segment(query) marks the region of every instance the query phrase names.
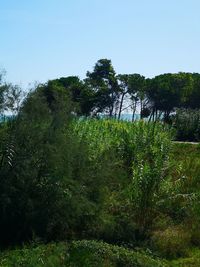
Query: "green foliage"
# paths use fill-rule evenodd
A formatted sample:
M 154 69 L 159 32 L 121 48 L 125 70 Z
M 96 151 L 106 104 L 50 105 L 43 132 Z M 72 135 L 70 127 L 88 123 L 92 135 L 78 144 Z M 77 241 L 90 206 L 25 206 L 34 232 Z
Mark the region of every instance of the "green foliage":
M 188 250 L 188 254 L 187 257 L 180 258 L 175 260 L 171 261 L 168 262 L 168 266 L 173 267 L 196 267 L 200 266 L 200 250 L 195 248 Z
M 87 84 L 82 81 L 76 76 L 71 76 L 64 78 L 63 76 L 62 78 L 51 81 L 52 82 L 58 86 L 60 86 L 64 88 L 66 92 L 68 92 L 73 102 L 76 107 L 76 112 L 78 115 L 82 115 L 87 116 L 93 111 L 95 103 L 95 94 L 91 87 L 87 86 Z
M 167 177 L 166 172 L 169 164 L 169 160 L 170 140 L 168 135 L 169 134 L 162 130 L 162 126 L 152 124 L 148 131 L 148 138 L 152 141 L 146 143 L 144 148 L 139 150 L 136 154 L 135 160 L 133 162 L 133 178 L 132 183 L 130 189 L 130 199 L 133 206 L 133 211 L 138 230 L 139 229 L 142 234 L 150 227 L 153 219 L 155 215 L 155 211 L 157 203 L 160 199 L 161 196 L 160 191 L 162 187 L 164 181 Z M 144 135 L 143 138 L 144 141 Z
M 187 73 L 180 73 L 176 74 L 165 74 L 154 77 L 156 78 L 150 79 L 148 81 L 148 85 L 147 92 L 148 98 L 150 101 L 152 107 L 153 117 L 155 114 L 154 115 L 155 112 L 157 117 L 157 111 L 162 111 L 164 114 L 164 118 L 167 120 L 170 114 L 170 112 L 174 111 L 174 108 L 178 108 L 179 107 L 183 104 L 186 97 L 191 89 L 193 84 L 193 80 L 191 74 Z
M 119 87 L 117 81 L 116 74 L 111 62 L 111 60 L 105 59 L 100 59 L 96 63 L 92 72 L 87 72 L 86 76 L 87 76 L 86 80 L 85 80 L 87 85 L 94 90 L 95 94 L 95 106 L 96 110 L 95 113 L 102 113 L 106 114 L 110 117 L 115 116 L 117 111 L 116 109 L 118 105 L 119 97 Z
M 155 121 L 162 118 L 166 121 L 170 121 L 170 114 L 178 107 L 199 108 L 199 74 L 184 73 L 160 75 L 150 80 L 138 74 L 126 74 L 117 76 L 110 60 L 101 59 L 96 64 L 92 72 L 88 72 L 84 82 L 75 76 L 54 80 L 38 86 L 35 91 L 29 93 L 23 102 L 20 88 L 4 82 L 0 74 L 0 112 L 10 111 L 15 117 L 0 120 L 0 244 L 3 249 L 7 246 L 18 245 L 36 238 L 43 241 L 89 239 L 102 240 L 109 243 L 93 241 L 74 241 L 68 245 L 63 244 L 42 246 L 2 253 L 0 259 L 5 266 L 165 266 L 162 262 L 143 252 L 129 249 L 137 246 L 150 247 L 159 255 L 166 257 L 176 257 L 184 255 L 191 245 L 199 246 L 200 200 L 200 153 L 199 146 L 184 145 L 171 142 L 173 132 L 166 125 Z M 177 139 L 200 141 L 200 110 L 178 109 L 172 121 L 177 133 Z M 111 119 L 86 119 L 78 116 L 97 116 L 103 114 L 120 119 L 123 110 L 131 108 L 133 116 L 140 105 L 141 117 L 150 116 L 148 121 L 141 121 L 133 123 Z
M 199 184 L 200 166 L 200 162 L 199 158 L 200 152 L 198 145 L 190 144 L 174 143 L 172 147 L 172 151 L 171 155 L 170 166 L 168 173 L 169 177 L 165 184 L 165 192 L 163 192 L 163 201 L 160 202 L 160 211 L 166 215 L 171 217 L 176 223 L 180 223 L 184 221 L 185 225 L 188 225 L 188 230 L 192 228 L 193 223 L 197 222 L 199 217 L 198 213 L 199 201 L 199 192 L 200 188 Z
M 70 253 L 69 262 L 71 262 L 71 266 L 82 267 L 105 266 L 111 266 L 115 267 L 119 266 L 121 267 L 126 266 L 137 267 L 141 266 L 142 267 L 164 266 L 164 263 L 163 263 L 157 259 L 153 259 L 152 257 L 147 255 L 144 253 L 131 250 L 121 247 L 114 245 L 110 245 L 106 243 L 102 242 L 92 241 L 83 240 L 83 241 L 74 241 L 70 247 Z
M 74 128 L 82 142 L 87 142 L 89 146 L 91 157 L 98 157 L 102 155 L 105 151 L 110 151 L 115 150 L 120 159 L 124 161 L 127 165 L 125 166 L 132 168 L 133 161 L 146 156 L 145 160 L 148 159 L 148 155 L 151 156 L 149 149 L 152 149 L 152 155 L 156 152 L 156 145 L 160 146 L 157 150 L 161 149 L 165 145 L 165 146 L 170 144 L 170 134 L 167 127 L 162 124 L 156 123 L 147 123 L 143 121 L 136 122 L 133 124 L 129 122 L 123 121 L 119 122 L 115 120 L 104 120 L 91 119 L 87 120 L 80 120 L 75 122 Z
M 112 267 L 110 266 L 116 267 L 120 266 L 121 267 L 135 267 L 162 267 L 167 266 L 157 258 L 155 259 L 150 255 L 146 254 L 145 252 L 139 251 L 130 250 L 122 247 L 112 245 L 99 241 L 90 241 L 84 240 L 82 241 L 74 241 L 70 244 L 60 243 L 54 243 L 46 245 L 29 246 L 22 249 L 13 250 L 0 253 L 0 266 L 3 267 L 20 267 L 40 267 L 44 266 L 53 267 L 95 267 L 93 266 L 102 267 Z
M 92 160 L 98 160 L 107 154 L 115 156 L 110 167 L 114 170 L 118 167 L 118 173 L 119 173 L 128 179 L 124 180 L 122 176 L 120 180 L 113 180 L 113 173 L 111 177 L 112 179 L 107 181 L 109 185 L 116 184 L 108 189 L 109 194 L 112 199 L 108 205 L 112 205 L 112 209 L 108 207 L 109 213 L 113 212 L 117 221 L 112 219 L 112 225 L 108 226 L 112 229 L 114 236 L 119 236 L 119 232 L 123 232 L 122 236 L 126 236 L 126 231 L 130 239 L 134 240 L 135 231 L 140 231 L 139 236 L 147 230 L 151 226 L 151 222 L 155 215 L 156 209 L 156 204 L 159 200 L 159 192 L 163 182 L 166 177 L 165 172 L 168 160 L 168 154 L 170 147 L 170 132 L 166 131 L 165 127 L 161 124 L 138 122 L 132 124 L 128 122 L 118 122 L 114 120 L 80 120 L 75 123 L 74 128 L 82 142 L 88 143 L 90 156 Z M 126 230 L 124 233 L 121 227 L 123 224 Z M 116 189 L 119 193 L 118 196 L 115 195 Z M 125 170 L 126 175 L 124 176 L 122 170 Z M 117 225 L 120 221 L 121 226 Z M 118 187 L 115 186 L 118 182 Z M 104 216 L 107 225 L 107 220 Z
M 96 63 L 92 71 L 86 73 L 86 79 L 82 80 L 75 76 L 64 77 L 47 82 L 63 89 L 63 94 L 68 91 L 75 107 L 76 114 L 80 116 L 98 116 L 105 115 L 111 118 L 116 118 L 120 119 L 123 112 L 132 113 L 132 121 L 134 121 L 136 110 L 140 110 L 140 118 L 148 118 L 149 121 L 163 120 L 168 123 L 171 123 L 171 115 L 175 112 L 177 108 L 200 109 L 200 74 L 196 73 L 187 73 L 183 72 L 162 74 L 150 79 L 136 73 L 132 74 L 116 74 L 113 66 L 111 60 L 107 59 L 99 59 Z M 184 122 L 180 122 L 181 125 L 177 126 L 180 130 L 180 139 L 194 140 L 198 140 L 199 133 L 198 132 L 199 126 L 195 125 L 194 118 L 189 121 L 185 118 L 185 123 L 191 124 L 184 131 Z M 4 102 L 4 92 L 0 93 L 0 103 Z M 12 105 L 12 97 L 8 100 L 8 105 Z M 7 87 L 0 86 L 3 91 Z M 16 102 L 14 108 L 16 111 Z M 10 86 L 13 88 L 18 88 Z
M 144 77 L 139 76 L 116 76 L 110 61 L 100 61 L 92 73 L 88 74 L 91 83 L 86 86 L 76 77 L 70 77 L 52 81 L 40 86 L 28 95 L 16 116 L 10 120 L 1 121 L 0 126 L 0 224 L 1 246 L 20 244 L 36 237 L 44 241 L 75 239 L 100 239 L 112 244 L 125 245 L 130 248 L 137 245 L 148 246 L 153 232 L 152 241 L 156 250 L 166 257 L 181 256 L 189 245 L 189 236 L 192 244 L 198 245 L 200 215 L 199 211 L 200 195 L 199 177 L 200 173 L 199 149 L 175 144 L 171 153 L 172 135 L 171 131 L 164 123 L 141 121 L 133 123 L 108 119 L 90 119 L 76 118 L 77 114 L 96 112 L 93 103 L 87 112 L 83 104 L 87 102 L 80 102 L 84 93 L 92 92 L 92 87 L 96 82 L 96 92 L 109 94 L 110 99 L 102 109 L 111 115 L 118 111 L 120 100 L 123 107 L 123 100 L 119 96 L 115 82 L 120 80 L 120 94 L 130 94 L 130 81 L 132 77 L 132 93 L 133 101 L 142 101 L 140 105 L 146 105 L 146 82 Z M 100 266 L 134 266 L 131 259 L 142 266 L 136 259 L 140 260 L 140 253 L 126 249 L 105 244 L 86 241 L 72 243 L 69 250 L 71 262 L 75 261 L 74 266 L 88 266 L 98 262 Z M 164 77 L 163 85 L 168 92 L 168 84 Z M 177 83 L 181 86 L 180 77 L 172 77 L 178 79 Z M 143 83 L 139 96 L 138 88 Z M 161 110 L 161 106 L 156 109 Z
M 68 259 L 67 248 L 66 244 L 62 243 L 56 244 L 51 243 L 53 244 L 44 245 L 40 245 L 31 247 L 27 247 L 20 249 L 12 250 L 0 253 L 0 266 L 3 267 L 43 267 L 41 266 L 48 267 L 64 267 L 69 266 L 67 263 Z
M 146 117 L 142 115 L 144 115 L 144 111 L 146 108 L 147 101 L 146 94 L 146 81 L 145 77 L 139 74 L 131 74 L 129 75 L 128 86 L 128 90 L 130 97 L 130 99 L 132 103 L 132 108 L 133 112 L 132 114 L 134 118 L 134 113 L 135 113 L 138 102 L 139 102 L 140 108 L 140 112 L 141 118 Z M 132 119 L 133 121 L 133 118 Z
M 199 194 L 200 188 L 199 180 L 200 170 L 200 162 L 199 158 L 200 152 L 198 145 L 184 144 L 174 143 L 171 158 L 171 166 L 169 170 L 169 178 L 166 182 L 165 193 L 163 196 L 163 201 L 160 202 L 160 214 L 158 218 L 156 217 L 154 222 L 155 232 L 153 235 L 154 244 L 160 254 L 161 253 L 167 257 L 175 257 L 182 256 L 188 249 L 192 245 L 199 246 L 199 208 L 200 198 Z
M 184 107 L 192 109 L 199 109 L 200 107 L 200 74 L 198 73 L 192 73 L 194 74 L 190 74 L 190 76 L 192 80 L 192 86 L 191 86 L 189 91 L 188 89 L 185 95 L 184 102 Z
M 177 110 L 176 114 L 173 119 L 173 124 L 177 132 L 176 136 L 177 140 L 186 141 L 200 141 L 200 110 L 180 109 L 178 110 Z
M 1 123 L 1 139 L 0 143 L 1 151 L 1 168 L 0 177 L 1 181 L 0 194 L 0 223 L 1 245 L 16 243 L 31 239 L 34 234 L 45 240 L 72 238 L 76 235 L 80 236 L 88 226 L 89 223 L 96 218 L 96 214 L 99 208 L 98 204 L 101 200 L 101 183 L 100 176 L 103 172 L 99 173 L 100 164 L 95 168 L 89 158 L 89 154 L 87 154 L 87 147 L 77 141 L 76 134 L 71 132 L 70 126 L 72 107 L 68 94 L 64 92 L 62 87 L 56 87 L 49 83 L 46 88 L 42 86 L 28 96 L 21 109 L 19 115 L 8 123 Z

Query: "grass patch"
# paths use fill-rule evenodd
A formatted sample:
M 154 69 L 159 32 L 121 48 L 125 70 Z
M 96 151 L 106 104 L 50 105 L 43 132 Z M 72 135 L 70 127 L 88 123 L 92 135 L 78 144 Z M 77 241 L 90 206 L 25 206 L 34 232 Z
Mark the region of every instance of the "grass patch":
M 173 267 L 199 267 L 200 265 L 200 249 L 195 248 L 190 250 L 188 256 L 184 258 L 180 258 L 176 260 L 174 260 L 170 262 L 168 262 L 168 266 Z

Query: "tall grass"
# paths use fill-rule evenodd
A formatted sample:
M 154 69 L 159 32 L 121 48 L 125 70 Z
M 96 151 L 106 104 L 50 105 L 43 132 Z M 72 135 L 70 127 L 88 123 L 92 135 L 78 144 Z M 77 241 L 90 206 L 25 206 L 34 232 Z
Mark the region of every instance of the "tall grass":
M 90 149 L 90 153 L 91 157 L 99 157 L 103 153 L 112 149 L 114 149 L 122 159 L 129 159 L 129 163 L 132 164 L 132 161 L 138 158 L 139 154 L 142 155 L 146 154 L 146 159 L 150 151 L 148 150 L 151 148 L 152 155 L 156 152 L 156 148 L 161 150 L 165 147 L 170 146 L 170 142 L 171 134 L 167 126 L 160 123 L 149 123 L 142 121 L 140 121 L 133 123 L 125 121 L 107 120 L 88 119 L 82 120 L 75 121 L 74 126 L 74 130 L 78 135 L 80 142 L 87 142 Z
M 74 123 L 74 131 L 77 133 L 79 141 L 87 143 L 89 147 L 89 152 L 91 159 L 98 162 L 105 154 L 114 155 L 115 156 L 110 167 L 114 169 L 116 165 L 120 166 L 126 172 L 128 179 L 128 184 L 126 181 L 126 187 L 123 189 L 125 202 L 124 204 L 129 211 L 129 216 L 130 220 L 134 221 L 134 226 L 137 233 L 138 237 L 144 236 L 147 230 L 150 226 L 155 215 L 156 209 L 156 204 L 159 199 L 159 192 L 163 182 L 166 177 L 166 170 L 168 166 L 169 152 L 171 145 L 171 132 L 166 126 L 160 123 L 148 123 L 143 121 L 139 121 L 134 123 L 122 121 L 120 122 L 113 120 L 79 120 Z

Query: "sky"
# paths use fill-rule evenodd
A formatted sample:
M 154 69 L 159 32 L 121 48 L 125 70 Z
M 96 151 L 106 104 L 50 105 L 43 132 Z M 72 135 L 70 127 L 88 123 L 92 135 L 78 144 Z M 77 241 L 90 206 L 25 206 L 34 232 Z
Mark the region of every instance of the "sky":
M 161 73 L 185 71 L 190 72 L 200 72 L 200 0 L 194 0 L 27 0 L 0 0 L 0 69 L 6 69 L 6 79 L 10 82 L 26 87 L 35 82 L 45 82 L 50 79 L 75 75 L 84 78 L 87 71 L 92 71 L 97 60 L 103 58 L 111 59 L 117 73 L 140 73 L 147 77 L 152 77 Z

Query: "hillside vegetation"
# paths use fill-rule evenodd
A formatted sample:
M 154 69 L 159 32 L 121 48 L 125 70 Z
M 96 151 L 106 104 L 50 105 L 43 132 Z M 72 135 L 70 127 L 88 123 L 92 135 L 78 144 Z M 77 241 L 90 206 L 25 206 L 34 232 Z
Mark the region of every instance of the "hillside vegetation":
M 200 145 L 180 144 L 173 141 L 178 135 L 183 141 L 193 134 L 192 139 L 198 140 L 198 129 L 194 131 L 199 122 L 199 112 L 193 110 L 190 118 L 184 109 L 174 115 L 151 105 L 150 119 L 131 122 L 121 121 L 117 113 L 120 95 L 113 90 L 117 88 L 116 76 L 108 61 L 100 61 L 92 73 L 87 74 L 88 79 L 81 84 L 75 79 L 70 78 L 70 85 L 62 78 L 63 85 L 58 81 L 50 81 L 44 85 L 39 85 L 22 100 L 18 88 L 5 85 L 0 86 L 0 112 L 12 111 L 14 116 L 2 117 L 0 124 L 0 243 L 1 253 L 0 258 L 2 266 L 139 266 L 178 266 L 183 262 L 198 262 L 200 241 L 199 225 L 200 221 Z M 141 112 L 145 110 L 143 105 L 148 98 L 146 90 L 142 97 L 140 90 Z M 91 110 L 85 110 L 90 99 Z M 163 119 L 159 116 L 161 110 L 165 113 Z M 102 112 L 108 118 L 104 119 L 99 116 Z M 156 87 L 161 79 L 156 78 Z M 90 98 L 90 93 L 94 94 L 96 98 Z M 125 82 L 121 76 L 121 82 Z

